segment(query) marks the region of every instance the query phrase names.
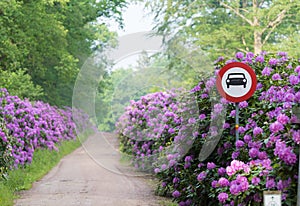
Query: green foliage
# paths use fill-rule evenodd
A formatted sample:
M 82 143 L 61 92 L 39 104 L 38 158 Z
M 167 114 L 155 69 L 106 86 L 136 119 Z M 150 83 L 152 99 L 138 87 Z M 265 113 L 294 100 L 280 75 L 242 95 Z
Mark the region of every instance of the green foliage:
M 299 19 L 300 5 L 299 1 L 294 0 L 287 2 L 284 0 L 269 0 L 265 1 L 259 0 L 255 1 L 245 0 L 224 1 L 206 0 L 198 0 L 194 1 L 186 0 L 157 0 L 155 1 L 147 1 L 146 5 L 151 8 L 153 13 L 156 15 L 155 19 L 157 23 L 155 28 L 159 33 L 172 37 L 176 36 L 183 37 L 187 42 L 191 42 L 207 52 L 215 59 L 219 56 L 231 56 L 238 51 L 259 53 L 263 49 L 276 51 L 284 46 L 288 42 L 290 42 L 287 52 L 294 56 L 299 56 L 299 51 L 295 50 L 297 44 L 292 44 L 294 37 L 299 38 Z
M 86 59 L 95 50 L 101 48 L 101 52 L 106 46 L 111 45 L 111 40 L 115 37 L 114 33 L 108 31 L 104 23 L 97 23 L 101 21 L 104 22 L 104 17 L 115 19 L 120 22 L 122 21 L 120 9 L 126 5 L 124 0 L 105 1 L 83 0 L 78 1 L 74 0 L 38 0 L 34 1 L 30 0 L 5 0 L 0 2 L 0 68 L 5 71 L 16 72 L 22 68 L 27 68 L 26 73 L 31 76 L 34 85 L 39 85 L 43 88 L 44 92 L 43 100 L 60 106 L 65 105 L 70 105 L 73 87 L 79 69 Z
M 64 26 L 68 30 L 66 37 L 68 44 L 67 48 L 70 53 L 79 60 L 78 64 L 80 68 L 84 62 L 96 49 L 103 50 L 116 35 L 116 34 L 109 31 L 108 30 L 104 23 L 106 18 L 115 19 L 121 24 L 122 20 L 121 15 L 119 8 L 126 6 L 125 1 L 123 0 L 106 1 L 106 0 L 97 1 L 93 0 L 70 0 L 66 6 L 58 4 L 53 10 L 62 14 L 61 20 Z
M 190 68 L 189 73 L 184 70 L 168 70 L 168 60 L 163 56 L 150 56 L 146 53 L 142 53 L 138 61 L 138 65 L 134 66 L 130 66 L 126 69 L 117 69 L 111 72 L 107 72 L 103 75 L 98 87 L 98 93 L 96 99 L 96 114 L 98 121 L 98 126 L 101 131 L 113 131 L 115 128 L 115 123 L 123 112 L 125 107 L 128 106 L 130 100 L 137 100 L 142 96 L 148 93 L 152 93 L 173 88 L 190 88 L 197 79 L 196 69 Z
M 115 123 L 117 119 L 123 112 L 125 107 L 131 96 L 128 96 L 128 90 L 133 89 L 128 81 L 124 81 L 128 75 L 132 74 L 133 71 L 130 69 L 125 70 L 121 69 L 119 70 L 113 71 L 110 73 L 108 72 L 103 75 L 102 79 L 99 84 L 98 88 L 98 92 L 96 98 L 96 113 L 98 122 L 98 126 L 101 131 L 113 131 L 115 127 Z M 123 84 L 127 82 L 126 86 Z M 120 88 L 120 84 L 122 85 Z
M 42 88 L 38 85 L 34 85 L 31 79 L 31 75 L 26 74 L 26 70 L 16 70 L 15 72 L 5 71 L 1 70 L 3 71 L 0 71 L 0 87 L 2 88 L 6 88 L 11 95 L 17 96 L 23 99 L 25 98 L 29 98 L 31 100 L 37 100 L 41 98 L 43 94 L 43 92 Z

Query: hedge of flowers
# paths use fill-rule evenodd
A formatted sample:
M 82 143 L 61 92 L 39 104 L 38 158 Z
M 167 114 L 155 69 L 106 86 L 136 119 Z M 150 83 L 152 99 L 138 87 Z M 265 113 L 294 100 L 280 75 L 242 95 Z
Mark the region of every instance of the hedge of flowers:
M 10 96 L 6 89 L 1 89 L 0 92 L 0 174 L 4 174 L 9 169 L 17 168 L 24 165 L 31 163 L 35 150 L 39 148 L 44 148 L 52 150 L 57 150 L 57 144 L 64 140 L 68 140 L 75 139 L 75 125 L 72 120 L 71 111 L 69 108 L 61 109 L 51 106 L 49 104 L 39 101 L 32 103 L 27 100 L 22 100 L 16 96 Z
M 173 196 L 180 206 L 197 205 L 263 205 L 263 190 L 280 190 L 282 194 L 283 205 L 296 205 L 296 190 L 298 175 L 298 160 L 300 137 L 300 131 L 297 125 L 293 124 L 297 118 L 292 112 L 292 108 L 300 103 L 300 60 L 291 58 L 283 51 L 276 54 L 270 54 L 263 52 L 256 56 L 252 53 L 245 54 L 239 51 L 234 58 L 227 61 L 221 57 L 215 62 L 215 74 L 216 76 L 220 68 L 230 62 L 242 62 L 248 64 L 255 70 L 258 81 L 256 92 L 249 100 L 239 103 L 240 111 L 240 125 L 239 129 L 240 139 L 236 141 L 235 136 L 235 105 L 221 98 L 219 102 L 212 107 L 212 96 L 215 83 L 215 76 L 207 80 L 201 81 L 187 95 L 193 94 L 196 98 L 197 107 L 197 118 L 182 114 L 184 102 L 176 101 L 172 102 L 173 98 L 167 98 L 154 106 L 157 110 L 157 117 L 153 115 L 147 116 L 153 105 L 164 93 L 150 94 L 131 104 L 117 125 L 123 151 L 133 154 L 133 161 L 137 160 L 151 154 L 158 153 L 152 161 L 153 171 L 161 182 L 157 189 L 161 194 Z M 205 161 L 199 161 L 199 153 L 207 138 L 213 135 L 212 128 L 210 128 L 211 121 L 218 118 L 218 113 L 226 110 L 226 117 L 221 126 L 223 130 L 221 134 L 221 138 L 212 154 Z M 177 138 L 193 140 L 193 142 L 185 153 L 169 154 L 164 153 L 164 148 L 176 143 Z M 180 134 L 183 128 L 199 128 L 184 136 Z M 167 161 L 160 163 L 159 158 L 164 156 Z M 146 139 L 135 134 L 147 135 Z M 164 130 L 154 131 L 156 127 Z M 154 125 L 152 118 L 156 120 Z

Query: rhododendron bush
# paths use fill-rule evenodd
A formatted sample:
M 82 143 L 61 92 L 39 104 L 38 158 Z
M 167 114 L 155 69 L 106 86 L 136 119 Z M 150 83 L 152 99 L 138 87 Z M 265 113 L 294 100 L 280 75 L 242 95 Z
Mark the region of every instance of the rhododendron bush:
M 300 140 L 300 131 L 297 125 L 293 123 L 297 120 L 291 109 L 300 103 L 300 64 L 299 60 L 288 57 L 286 53 L 269 54 L 265 52 L 255 56 L 251 53 L 246 54 L 239 52 L 233 59 L 227 60 L 221 57 L 215 62 L 215 75 L 227 63 L 236 61 L 248 64 L 255 70 L 258 82 L 256 91 L 252 97 L 246 101 L 239 103 L 240 113 L 239 141 L 235 137 L 235 105 L 220 97 L 216 102 L 215 87 L 215 76 L 207 80 L 200 81 L 191 91 L 185 93 L 188 98 L 172 98 L 177 95 L 176 90 L 147 95 L 138 101 L 132 101 L 117 125 L 123 151 L 133 154 L 133 160 L 139 168 L 145 167 L 145 161 L 138 161 L 148 156 L 148 164 L 161 182 L 157 190 L 161 194 L 173 196 L 174 200 L 183 206 L 194 205 L 262 205 L 264 190 L 278 190 L 282 192 L 283 205 L 296 205 L 296 190 L 298 174 L 298 151 Z M 211 155 L 203 161 L 198 160 L 199 154 L 206 141 L 220 132 L 220 139 Z M 182 153 L 182 144 L 176 144 L 179 138 L 187 146 Z M 172 152 L 165 153 L 165 149 L 174 144 Z M 195 101 L 198 108 L 186 109 Z M 225 112 L 224 121 L 220 121 L 222 112 Z M 155 115 L 148 115 L 150 110 L 155 111 Z M 212 122 L 219 123 L 212 126 Z M 196 116 L 185 115 L 189 113 Z M 164 157 L 164 161 L 159 160 Z M 196 99 L 191 98 L 193 95 Z
M 6 90 L 1 88 L 0 93 L 0 175 L 4 174 L 9 169 L 11 169 L 31 163 L 34 155 L 34 151 L 39 148 L 44 148 L 52 150 L 58 150 L 57 144 L 64 140 L 68 140 L 75 139 L 75 125 L 72 120 L 71 109 L 67 108 L 61 109 L 53 107 L 46 103 L 38 101 L 32 103 L 27 100 L 22 100 L 16 96 L 10 96 Z

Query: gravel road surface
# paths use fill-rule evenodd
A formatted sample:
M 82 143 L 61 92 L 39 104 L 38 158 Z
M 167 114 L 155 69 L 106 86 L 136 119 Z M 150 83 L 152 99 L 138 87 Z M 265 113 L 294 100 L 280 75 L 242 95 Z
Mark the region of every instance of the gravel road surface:
M 98 133 L 88 138 L 83 144 L 83 146 L 79 148 L 71 154 L 62 159 L 60 163 L 43 178 L 34 184 L 32 189 L 20 193 L 20 198 L 15 201 L 15 206 L 103 206 L 157 206 L 162 199 L 154 195 L 153 189 L 149 183 L 151 176 L 146 176 L 133 170 L 130 166 L 120 163 L 120 155 L 117 149 L 117 141 L 113 134 L 107 133 Z

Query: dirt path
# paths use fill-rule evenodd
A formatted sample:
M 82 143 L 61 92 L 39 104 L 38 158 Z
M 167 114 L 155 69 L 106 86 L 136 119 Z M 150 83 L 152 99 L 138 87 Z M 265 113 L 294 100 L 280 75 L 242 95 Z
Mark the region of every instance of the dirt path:
M 22 192 L 20 198 L 15 203 L 16 206 L 73 206 L 71 205 L 81 206 L 154 206 L 158 205 L 161 199 L 153 195 L 153 190 L 147 183 L 150 177 L 140 176 L 129 167 L 120 163 L 120 158 L 119 154 L 115 149 L 115 138 L 110 134 L 104 133 L 100 133 L 89 138 L 81 147 L 71 154 L 62 159 L 60 163 L 41 180 L 35 183 L 31 190 Z

